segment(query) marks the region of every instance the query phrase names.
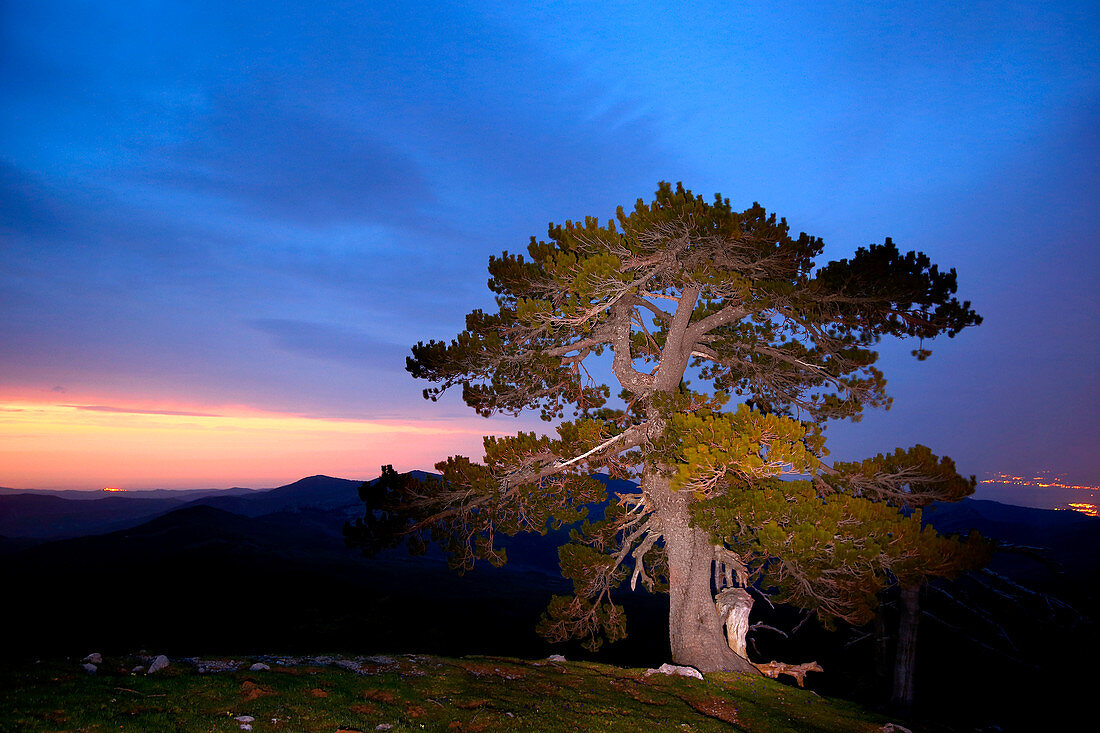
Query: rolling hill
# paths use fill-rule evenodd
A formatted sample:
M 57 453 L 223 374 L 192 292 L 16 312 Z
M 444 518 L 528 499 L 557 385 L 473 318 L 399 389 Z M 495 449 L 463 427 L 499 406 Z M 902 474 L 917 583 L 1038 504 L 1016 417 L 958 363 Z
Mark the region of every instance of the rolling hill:
M 272 490 L 171 499 L 112 496 L 85 501 L 38 495 L 0 495 L 0 526 L 11 539 L 0 543 L 0 583 L 8 598 L 1 611 L 7 630 L 2 654 L 17 657 L 147 649 L 177 655 L 341 651 L 352 653 L 496 654 L 535 657 L 561 652 L 569 657 L 648 666 L 668 659 L 666 597 L 626 593 L 618 599 L 627 608 L 630 637 L 593 655 L 575 646 L 551 646 L 535 634 L 535 625 L 551 596 L 570 591 L 557 569 L 557 550 L 568 530 L 506 539 L 509 563 L 500 569 L 482 566 L 461 577 L 450 571 L 438 550 L 413 558 L 397 548 L 369 558 L 344 545 L 343 523 L 362 514 L 357 481 L 315 475 Z M 978 583 L 960 584 L 928 596 L 922 645 L 926 650 L 921 674 L 927 691 L 944 700 L 963 694 L 995 707 L 1010 689 L 1023 700 L 1025 690 L 1063 684 L 1042 666 L 1070 656 L 1095 636 L 1089 620 L 1075 620 L 1062 611 L 1037 625 L 1016 603 L 996 612 L 1001 631 L 961 612 L 950 599 L 981 601 L 987 589 Z M 994 560 L 996 571 L 1075 601 L 1087 616 L 1095 606 L 1100 520 L 1072 514 L 969 500 L 927 509 L 923 518 L 944 532 L 977 530 L 1009 544 L 1046 547 L 1043 562 L 1027 554 L 1003 553 Z M 754 633 L 760 658 L 817 658 L 831 671 L 814 684 L 821 691 L 870 701 L 875 661 L 871 642 L 859 642 L 859 635 L 829 634 L 812 623 L 786 641 L 766 631 Z M 791 630 L 798 613 L 757 603 L 752 619 Z M 633 484 L 603 478 L 611 493 L 634 490 Z M 1016 644 L 989 644 L 1006 629 Z

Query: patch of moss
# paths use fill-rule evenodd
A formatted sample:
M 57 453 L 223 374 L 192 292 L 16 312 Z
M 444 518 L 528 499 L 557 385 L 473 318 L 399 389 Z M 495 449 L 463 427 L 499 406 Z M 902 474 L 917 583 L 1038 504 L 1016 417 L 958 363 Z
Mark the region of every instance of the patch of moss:
M 174 663 L 166 673 L 151 676 L 107 670 L 90 676 L 74 660 L 0 668 L 0 730 L 39 731 L 117 730 L 240 731 L 236 716 L 251 715 L 253 731 L 295 731 L 331 733 L 337 729 L 367 731 L 389 724 L 392 731 L 431 730 L 478 731 L 699 731 L 804 731 L 869 733 L 880 729 L 887 720 L 846 702 L 823 698 L 769 679 L 731 675 L 710 675 L 705 681 L 660 675 L 645 676 L 643 671 L 585 662 L 528 661 L 495 657 L 396 657 L 392 665 L 365 668 L 364 675 L 337 667 L 276 667 L 269 671 L 234 671 L 202 675 L 184 663 Z

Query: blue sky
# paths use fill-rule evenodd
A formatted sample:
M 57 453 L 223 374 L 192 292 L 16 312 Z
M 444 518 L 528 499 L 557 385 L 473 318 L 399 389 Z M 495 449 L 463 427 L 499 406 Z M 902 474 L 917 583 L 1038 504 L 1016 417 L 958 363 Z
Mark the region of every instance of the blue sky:
M 965 473 L 1064 471 L 1073 482 L 1100 484 L 1098 400 L 1100 229 L 1100 11 L 1098 3 L 503 3 L 42 2 L 0 2 L 0 399 L 217 411 L 227 405 L 320 418 L 477 423 L 457 400 L 426 404 L 403 367 L 409 344 L 455 335 L 467 310 L 490 304 L 484 267 L 490 254 L 521 249 L 551 221 L 612 213 L 671 179 L 708 196 L 718 190 L 742 208 L 758 201 L 800 230 L 825 238 L 830 259 L 886 237 L 958 270 L 961 293 L 986 319 L 982 326 L 934 345 L 930 361 L 914 363 L 907 343 L 882 349 L 895 409 L 830 429 L 835 457 L 853 458 L 920 441 L 954 457 Z

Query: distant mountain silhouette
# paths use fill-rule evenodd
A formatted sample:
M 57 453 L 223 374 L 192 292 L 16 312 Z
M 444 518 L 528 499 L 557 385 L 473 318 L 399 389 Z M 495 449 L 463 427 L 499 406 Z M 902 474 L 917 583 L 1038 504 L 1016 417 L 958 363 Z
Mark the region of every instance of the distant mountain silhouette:
M 937 503 L 926 509 L 926 519 L 940 531 L 954 532 L 982 525 L 997 528 L 1001 531 L 1023 538 L 1030 537 L 1036 538 L 1049 537 L 1068 530 L 1074 531 L 1080 528 L 1097 525 L 1097 518 L 1070 511 L 1041 509 L 1004 504 L 994 501 L 967 498 L 955 503 Z
M 315 479 L 290 485 L 271 504 L 289 509 L 253 517 L 199 504 L 176 508 L 139 525 L 98 535 L 52 541 L 8 552 L 0 563 L 0 584 L 12 600 L 4 609 L 6 628 L 21 629 L 6 642 L 8 652 L 40 655 L 50 651 L 86 654 L 85 648 L 122 649 L 153 648 L 183 654 L 341 649 L 368 652 L 427 651 L 460 655 L 474 653 L 546 655 L 551 647 L 534 633 L 537 620 L 552 595 L 568 592 L 568 585 L 557 572 L 556 540 L 537 536 L 520 538 L 508 548 L 515 562 L 499 569 L 483 565 L 461 577 L 450 570 L 438 552 L 417 558 L 397 549 L 367 559 L 344 545 L 341 530 L 349 509 L 335 482 Z M 664 643 L 662 632 L 639 635 L 640 644 Z M 345 506 L 326 510 L 306 506 L 319 502 Z M 643 654 L 621 646 L 617 654 Z M 652 615 L 660 624 L 664 611 Z
M 181 506 L 186 502 L 182 499 L 142 499 L 119 496 L 105 496 L 92 500 L 72 500 L 50 495 L 22 493 L 0 496 L 0 534 L 15 538 L 59 538 L 101 533 L 133 525 Z
M 1081 583 L 1088 578 L 1100 578 L 1100 519 L 1070 511 L 1041 509 L 1015 506 L 987 500 L 965 499 L 955 503 L 934 504 L 925 510 L 923 518 L 941 533 L 956 534 L 975 529 L 985 536 L 1013 546 L 1040 549 L 1038 553 L 1019 551 L 996 554 L 990 568 L 1037 587 L 1061 592 L 1064 576 L 1069 576 L 1069 584 L 1079 588 L 1091 587 L 1092 583 Z
M 362 506 L 357 493 L 362 481 L 318 475 L 301 479 L 291 484 L 274 489 L 233 496 L 207 496 L 196 499 L 189 504 L 211 506 L 235 513 L 253 517 L 280 511 L 298 511 L 307 509 L 328 510 L 338 510 L 342 509 L 360 511 Z
M 93 490 L 60 490 L 38 489 L 31 490 L 0 487 L 0 496 L 16 494 L 27 494 L 43 496 L 53 496 L 65 499 L 84 501 L 90 501 L 112 496 L 118 496 L 124 498 L 161 498 L 176 499 L 184 501 L 210 495 L 226 496 L 253 493 L 258 490 L 239 487 L 225 489 L 133 489 L 122 491 L 116 493 Z
M 266 490 L 234 489 L 216 492 L 173 492 L 166 490 L 154 490 L 159 498 L 141 498 L 130 492 L 106 495 L 101 492 L 31 492 L 0 495 L 0 534 L 14 540 L 67 538 L 104 533 L 132 526 L 185 506 L 211 506 L 233 513 L 254 517 L 281 511 L 325 510 L 342 509 L 350 516 L 361 508 L 357 492 L 360 481 L 320 476 L 312 476 L 279 488 Z M 91 494 L 94 498 L 71 498 L 75 494 Z M 0 552 L 4 551 L 5 544 L 0 542 Z

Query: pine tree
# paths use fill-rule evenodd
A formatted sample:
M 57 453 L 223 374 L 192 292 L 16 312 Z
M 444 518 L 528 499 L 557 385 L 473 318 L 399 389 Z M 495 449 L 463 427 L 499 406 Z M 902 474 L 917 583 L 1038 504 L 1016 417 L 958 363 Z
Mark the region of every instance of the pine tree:
M 602 225 L 595 218 L 550 227 L 546 241 L 531 238 L 526 256 L 506 253 L 489 259 L 489 287 L 496 294 L 497 311 L 469 313 L 465 330 L 450 342 L 419 342 L 407 362 L 413 376 L 433 383 L 424 393 L 430 400 L 459 385 L 465 402 L 483 416 L 538 410 L 545 420 L 561 420 L 554 436 L 487 437 L 482 464 L 457 455 L 438 464 L 439 480 L 407 481 L 396 494 L 412 534 L 441 543 L 459 568 L 480 559 L 504 563 L 497 536 L 570 524 L 584 518 L 585 505 L 605 499 L 605 488 L 590 475 L 603 466 L 616 476 L 641 478 L 639 492 L 619 495 L 602 521 L 590 525 L 560 552 L 563 573 L 574 581 L 575 596 L 555 599 L 541 627 L 548 636 L 583 636 L 593 644 L 625 634 L 625 622 L 610 593 L 622 583 L 638 583 L 670 594 L 669 634 L 673 660 L 705 671 L 756 671 L 742 651 L 730 647 L 715 602 L 716 581 L 745 566 L 745 537 L 733 529 L 752 503 L 766 520 L 755 531 L 759 542 L 779 541 L 772 525 L 783 515 L 789 491 L 806 492 L 804 507 L 832 507 L 862 489 L 830 483 L 825 449 L 823 426 L 830 419 L 858 420 L 864 408 L 890 405 L 874 347 L 883 336 L 919 338 L 918 360 L 929 356 L 923 342 L 981 322 L 968 303 L 957 301 L 955 271 L 942 272 L 922 253 L 901 254 L 890 238 L 814 270 L 823 242 L 808 235 L 790 236 L 788 225 L 757 205 L 738 213 L 719 195 L 710 203 L 682 187 L 661 183 L 654 199 Z M 801 524 L 777 555 L 799 554 L 827 537 Z M 600 362 L 609 365 L 623 408 L 608 407 L 612 389 L 594 378 Z M 874 523 L 875 502 L 865 502 L 852 514 L 857 522 Z M 779 486 L 777 477 L 809 474 L 812 484 Z M 841 597 L 864 592 L 858 580 L 835 591 Z M 692 391 L 688 378 L 706 386 Z

